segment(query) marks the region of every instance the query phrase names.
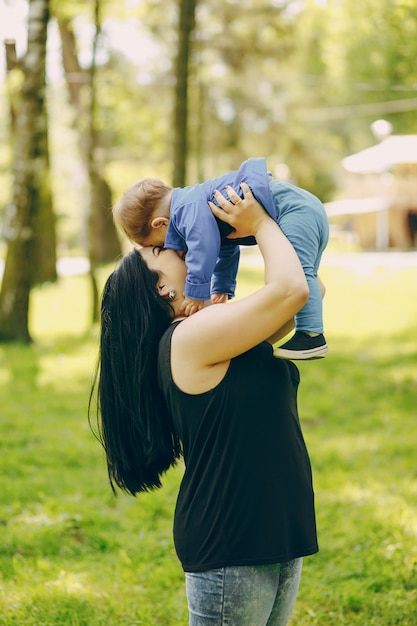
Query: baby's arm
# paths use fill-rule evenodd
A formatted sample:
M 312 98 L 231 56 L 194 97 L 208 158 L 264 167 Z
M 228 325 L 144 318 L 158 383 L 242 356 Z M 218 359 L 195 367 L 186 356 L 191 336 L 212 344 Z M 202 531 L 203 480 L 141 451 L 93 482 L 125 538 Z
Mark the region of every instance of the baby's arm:
M 183 249 L 187 251 L 185 261 L 187 268 L 186 282 L 183 295 L 186 300 L 183 304 L 182 311 L 188 313 L 193 305 L 193 312 L 203 307 L 205 302 L 210 299 L 212 277 L 220 250 L 220 233 L 215 219 L 208 205 L 198 202 L 192 202 L 178 208 L 175 218 L 175 231 L 181 234 L 183 245 Z M 217 292 L 222 291 L 218 288 Z
M 229 298 L 228 294 L 216 293 L 212 293 L 211 296 L 211 300 L 212 304 L 227 303 Z
M 202 300 L 193 300 L 188 298 L 184 296 L 184 298 L 180 309 L 178 314 L 183 314 L 188 317 L 189 316 L 204 308 L 206 301 Z M 226 303 L 229 297 L 228 294 L 211 294 L 211 300 L 212 304 Z
M 238 245 L 224 245 L 220 247 L 219 253 L 214 270 L 211 283 L 211 292 L 214 294 L 226 294 L 230 297 L 233 297 L 235 293 L 236 282 L 236 278 L 238 270 L 240 255 L 240 250 Z
M 189 316 L 203 308 L 205 304 L 205 300 L 193 300 L 188 298 L 184 296 L 182 304 L 179 311 L 179 314 L 183 314 L 188 317 Z
M 236 276 L 239 259 L 239 247 L 234 245 L 221 246 L 220 233 L 215 219 L 209 207 L 201 202 L 193 202 L 183 206 L 177 207 L 173 231 L 182 237 L 182 242 L 186 244 L 187 253 L 185 260 L 187 267 L 187 275 L 183 301 L 179 313 L 188 316 L 203 308 L 206 302 L 211 298 L 212 303 L 220 303 L 227 302 L 229 297 L 233 297 L 236 280 Z M 165 241 L 166 245 L 170 248 L 170 242 Z

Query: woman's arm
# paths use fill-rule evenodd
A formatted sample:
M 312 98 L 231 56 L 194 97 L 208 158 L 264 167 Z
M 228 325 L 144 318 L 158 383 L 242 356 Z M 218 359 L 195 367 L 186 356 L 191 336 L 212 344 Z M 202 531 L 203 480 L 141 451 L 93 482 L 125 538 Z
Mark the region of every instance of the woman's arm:
M 278 329 L 269 337 L 266 340 L 272 345 L 276 343 L 288 335 L 295 327 L 295 321 L 293 317 L 285 324 Z
M 291 320 L 290 320 L 275 332 L 271 337 L 267 338 L 267 341 L 273 345 L 282 339 L 288 334 L 295 328 L 295 321 L 293 317 Z M 322 298 L 324 298 L 326 291 L 325 285 L 319 277 L 317 277 L 317 281 L 320 289 Z
M 308 288 L 302 267 L 293 248 L 276 224 L 254 198 L 247 185 L 242 184 L 244 199 L 239 202 L 239 197 L 233 190 L 228 189 L 229 195 L 237 204 L 229 202 L 219 193 L 215 196 L 222 209 L 210 204 L 214 214 L 228 223 L 236 230 L 236 237 L 255 236 L 265 264 L 264 285 L 254 293 L 238 301 L 206 308 L 182 322 L 174 332 L 172 346 L 172 365 L 174 378 L 181 388 L 191 393 L 201 393 L 208 380 L 207 373 L 217 367 L 224 371 L 231 358 L 243 353 L 274 334 L 276 330 L 289 322 L 308 299 Z

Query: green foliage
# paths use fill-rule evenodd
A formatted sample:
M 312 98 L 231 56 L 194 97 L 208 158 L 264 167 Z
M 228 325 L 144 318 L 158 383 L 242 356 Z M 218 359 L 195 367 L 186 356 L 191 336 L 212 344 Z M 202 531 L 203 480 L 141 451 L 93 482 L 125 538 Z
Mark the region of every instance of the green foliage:
M 266 156 L 272 172 L 285 162 L 295 183 L 311 190 L 325 201 L 333 199 L 340 178 L 342 157 L 375 143 L 369 124 L 382 116 L 392 123 L 394 133 L 415 133 L 415 117 L 417 37 L 417 8 L 414 0 L 318 1 L 249 0 L 238 3 L 233 0 L 199 0 L 189 80 L 189 185 L 231 169 L 250 156 Z M 177 50 L 178 3 L 149 0 L 135 2 L 102 0 L 103 28 L 99 43 L 99 61 L 97 73 L 98 130 L 104 141 L 98 156 L 116 200 L 131 182 L 145 176 L 157 176 L 171 183 L 173 148 L 172 120 L 174 89 L 173 64 Z M 74 131 L 80 116 L 70 108 L 65 80 L 56 70 L 60 52 L 56 50 L 49 63 L 55 67 L 48 91 L 52 178 L 60 247 L 72 251 L 85 248 L 86 211 L 88 191 Z M 91 29 L 95 4 L 72 0 L 54 1 L 52 14 L 72 20 L 77 47 L 84 69 L 88 69 L 91 53 Z M 11 196 L 10 146 L 0 151 L 0 218 Z M 1 106 L 0 137 L 10 144 L 8 94 L 5 81 Z M 54 18 L 50 26 L 51 49 L 56 46 Z M 83 102 L 89 100 L 88 86 L 84 87 Z M 409 110 L 396 110 L 397 99 Z
M 304 364 L 302 371 L 301 407 L 304 418 L 306 438 L 311 450 L 317 503 L 320 552 L 316 559 L 307 559 L 301 593 L 302 599 L 296 609 L 293 623 L 328 624 L 413 625 L 417 608 L 417 593 L 413 581 L 417 572 L 417 552 L 415 542 L 417 528 L 415 442 L 417 434 L 416 419 L 416 340 L 410 340 L 411 328 L 393 334 L 352 336 L 348 334 L 330 339 L 332 352 L 322 377 Z M 302 621 L 303 609 L 311 616 L 307 622 Z
M 88 279 L 75 276 L 35 291 L 33 314 L 34 346 L 7 345 L 0 348 L 1 427 L 0 470 L 2 481 L 0 500 L 0 622 L 6 626 L 133 626 L 186 626 L 187 616 L 183 576 L 172 545 L 172 517 L 182 467 L 167 473 L 162 490 L 133 499 L 125 495 L 114 498 L 107 483 L 103 450 L 88 429 L 86 408 L 97 347 L 97 330 L 88 330 Z M 301 363 L 300 413 L 313 467 L 316 494 L 320 552 L 305 560 L 302 583 L 291 623 L 298 626 L 395 626 L 413 626 L 417 609 L 416 484 L 415 443 L 416 439 L 417 293 L 415 270 L 370 269 L 361 264 L 354 268 L 324 265 L 326 332 L 331 351 L 325 360 Z M 240 297 L 260 283 L 262 270 L 244 261 L 240 274 Z

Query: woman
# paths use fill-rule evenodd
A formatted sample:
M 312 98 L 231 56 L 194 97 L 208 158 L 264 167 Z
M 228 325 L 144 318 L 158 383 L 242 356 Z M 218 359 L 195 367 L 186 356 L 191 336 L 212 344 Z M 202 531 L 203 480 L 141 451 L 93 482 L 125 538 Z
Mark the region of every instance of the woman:
M 216 191 L 221 210 L 210 204 L 213 213 L 235 229 L 234 237 L 255 236 L 265 264 L 264 285 L 253 294 L 232 303 L 209 306 L 187 318 L 179 315 L 187 269 L 184 261 L 175 251 L 149 247 L 132 251 L 108 279 L 103 296 L 98 391 L 101 436 L 107 457 L 110 484 L 134 494 L 160 486 L 161 474 L 182 455 L 186 466 L 175 510 L 174 535 L 176 550 L 185 572 L 190 626 L 282 626 L 287 624 L 298 591 L 302 557 L 318 551 L 310 464 L 297 413 L 298 370 L 292 362 L 274 358 L 271 344 L 291 330 L 294 316 L 308 298 L 307 282 L 296 253 L 275 222 L 254 199 L 247 185 L 242 183 L 243 200 L 229 187 L 230 203 Z

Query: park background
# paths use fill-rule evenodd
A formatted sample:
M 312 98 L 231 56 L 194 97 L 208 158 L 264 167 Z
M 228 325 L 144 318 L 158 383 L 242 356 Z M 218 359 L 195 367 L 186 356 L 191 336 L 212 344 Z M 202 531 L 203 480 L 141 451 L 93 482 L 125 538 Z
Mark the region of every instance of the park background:
M 266 156 L 270 170 L 317 194 L 327 205 L 354 195 L 406 175 L 414 186 L 416 156 L 385 163 L 382 169 L 347 175 L 344 159 L 386 139 L 375 134 L 377 122 L 394 135 L 414 136 L 417 123 L 417 5 L 415 0 L 315 0 L 215 0 L 143 1 L 3 0 L 0 4 L 1 57 L 0 176 L 0 260 L 3 274 L 0 295 L 0 526 L 0 623 L 7 625 L 106 625 L 183 626 L 187 623 L 183 576 L 171 542 L 172 516 L 182 465 L 168 473 L 162 490 L 135 498 L 113 496 L 107 482 L 104 456 L 87 423 L 87 405 L 97 352 L 97 306 L 102 285 L 121 254 L 130 247 L 111 225 L 110 208 L 128 184 L 144 176 L 157 176 L 174 185 L 191 184 L 236 167 L 247 157 Z M 417 255 L 414 238 L 394 248 L 395 231 L 373 248 L 362 243 L 350 214 L 329 215 L 332 236 L 320 272 L 326 285 L 325 324 L 330 351 L 327 359 L 301 364 L 300 413 L 315 475 L 320 553 L 305 560 L 304 574 L 291 625 L 412 626 L 417 622 L 417 459 Z M 237 298 L 261 284 L 262 273 L 256 248 L 243 250 Z

